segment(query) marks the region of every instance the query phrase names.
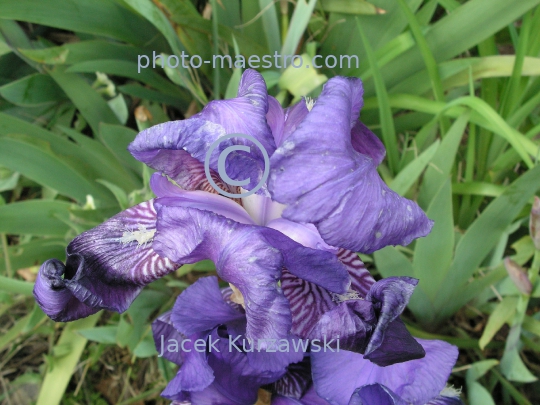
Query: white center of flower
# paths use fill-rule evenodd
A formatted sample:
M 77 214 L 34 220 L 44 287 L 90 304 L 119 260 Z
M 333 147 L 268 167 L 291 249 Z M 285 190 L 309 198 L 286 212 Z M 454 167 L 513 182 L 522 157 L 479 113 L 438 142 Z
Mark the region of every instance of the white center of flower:
M 123 244 L 128 244 L 136 241 L 138 247 L 143 246 L 152 241 L 156 231 L 155 229 L 147 230 L 144 225 L 138 225 L 138 230 L 128 230 L 123 232 L 122 236 L 119 241 Z

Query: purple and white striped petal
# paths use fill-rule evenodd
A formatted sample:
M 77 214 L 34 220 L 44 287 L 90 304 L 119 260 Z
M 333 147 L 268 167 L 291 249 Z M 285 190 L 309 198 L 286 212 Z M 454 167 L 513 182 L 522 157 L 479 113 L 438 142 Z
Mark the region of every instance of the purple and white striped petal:
M 269 190 L 273 199 L 287 205 L 282 217 L 297 222 L 314 224 L 325 241 L 330 245 L 345 248 L 357 252 L 370 253 L 389 245 L 406 245 L 416 238 L 427 235 L 431 229 L 432 223 L 415 203 L 399 196 L 388 187 L 378 175 L 376 165 L 383 157 L 381 146 L 366 128 L 356 123 L 362 102 L 362 87 L 359 79 L 336 77 L 328 81 L 313 108 L 301 122 L 293 133 L 287 137 L 272 156 L 269 180 Z
M 293 319 L 292 332 L 300 337 L 307 338 L 311 336 L 311 332 L 324 314 L 337 307 L 340 299 L 340 295 L 333 294 L 325 289 L 315 284 L 299 278 L 287 271 L 283 271 L 281 286 L 290 304 Z M 363 264 L 356 253 L 341 249 L 337 253 L 337 257 L 340 262 L 344 264 L 352 281 L 351 288 L 348 293 L 342 294 L 342 298 L 357 296 L 364 299 L 375 281 Z M 342 339 L 345 336 L 341 334 Z
M 125 311 L 137 296 L 144 286 L 176 269 L 179 265 L 155 252 L 151 246 L 156 230 L 156 213 L 151 200 L 130 208 L 118 214 L 96 227 L 77 236 L 67 247 L 67 257 L 65 266 L 57 260 L 48 260 L 41 267 L 34 292 L 36 299 L 46 314 L 56 321 L 71 321 L 90 314 L 100 309 L 105 309 L 121 312 Z M 84 305 L 76 304 L 75 299 Z

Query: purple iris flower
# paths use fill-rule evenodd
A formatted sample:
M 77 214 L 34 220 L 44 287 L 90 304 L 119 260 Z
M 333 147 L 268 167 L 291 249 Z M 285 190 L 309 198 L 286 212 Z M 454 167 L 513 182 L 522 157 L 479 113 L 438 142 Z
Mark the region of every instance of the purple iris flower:
M 275 355 L 268 353 L 211 353 L 212 338 L 242 336 L 253 341 L 310 339 L 313 356 L 315 339 L 333 341 L 333 347 L 364 354 L 363 361 L 383 366 L 424 357 L 426 348 L 409 334 L 399 318 L 418 281 L 407 277 L 394 277 L 375 282 L 355 252 L 369 253 L 388 245 L 405 244 L 430 232 L 432 223 L 415 203 L 399 196 L 386 186 L 375 169 L 386 153 L 379 139 L 358 120 L 362 102 L 361 80 L 338 77 L 329 80 L 317 101 L 303 100 L 285 111 L 267 92 L 263 78 L 250 69 L 243 74 L 236 99 L 212 101 L 200 113 L 188 119 L 161 124 L 141 132 L 129 147 L 133 156 L 159 172 L 152 176 L 151 186 L 157 198 L 132 207 L 75 238 L 68 246 L 66 264 L 53 259 L 42 264 L 33 294 L 44 312 L 56 321 L 70 321 L 106 309 L 123 312 L 147 284 L 185 264 L 207 259 L 215 261 L 217 275 L 232 287 L 228 292 L 220 292 L 215 279 L 199 282 L 188 288 L 179 298 L 172 312 L 160 318 L 154 328 L 154 336 L 174 336 L 188 348 L 199 339 L 208 352 L 179 353 L 168 357 L 182 368 L 163 394 L 172 400 L 197 402 L 197 395 L 205 395 L 217 404 L 221 394 L 237 405 L 252 401 L 258 387 L 276 383 L 293 365 L 301 361 L 303 355 Z M 216 194 L 205 175 L 204 162 L 212 143 L 229 134 L 248 134 L 261 143 L 271 159 L 270 180 L 253 195 L 232 199 Z M 240 149 L 230 153 L 225 163 L 227 176 L 236 180 L 250 179 L 246 191 L 258 185 L 265 171 L 263 154 L 254 148 L 250 154 Z M 225 148 L 248 142 L 240 136 L 223 141 L 208 160 L 213 181 L 226 191 L 239 191 L 219 178 L 219 155 Z M 313 375 L 325 365 L 313 363 Z M 316 393 L 322 395 L 314 378 Z M 397 390 L 391 383 L 384 389 Z
M 68 245 L 66 264 L 52 259 L 42 264 L 34 292 L 37 302 L 53 320 L 67 321 L 86 316 L 103 308 L 123 312 L 145 285 L 185 264 L 211 258 L 215 263 L 218 276 L 237 290 L 245 303 L 246 337 L 252 339 L 287 339 L 291 332 L 302 338 L 341 338 L 345 348 L 366 354 L 366 358 L 381 365 L 422 357 L 424 350 L 408 333 L 398 317 L 406 305 L 417 280 L 404 277 L 374 281 L 353 251 L 369 253 L 391 244 L 406 244 L 430 232 L 432 223 L 415 203 L 399 196 L 388 188 L 377 174 L 376 168 L 386 153 L 377 137 L 358 121 L 363 92 L 360 80 L 338 77 L 329 80 L 315 104 L 305 100 L 284 111 L 268 93 L 262 76 L 251 69 L 243 74 L 236 99 L 211 101 L 200 113 L 188 119 L 161 124 L 141 132 L 129 147 L 133 156 L 160 172 L 153 175 L 151 186 L 157 198 L 126 210 L 93 229 L 78 236 Z M 240 199 L 230 199 L 216 194 L 205 175 L 204 164 L 207 152 L 215 141 L 229 134 L 249 134 L 261 143 L 271 159 L 270 179 L 257 193 Z M 250 190 L 258 184 L 265 171 L 263 153 L 253 148 L 251 153 L 239 150 L 230 153 L 225 163 L 228 176 L 234 180 L 250 179 L 245 189 Z M 235 191 L 238 187 L 230 187 L 219 177 L 219 154 L 229 146 L 250 143 L 241 137 L 233 137 L 221 143 L 208 160 L 212 178 L 224 190 Z
M 162 393 L 164 397 L 181 403 L 227 405 L 251 405 L 256 402 L 260 387 L 272 393 L 272 405 L 461 405 L 457 392 L 445 388 L 448 376 L 455 362 L 458 352 L 456 347 L 441 341 L 417 340 L 427 353 L 424 358 L 380 368 L 359 354 L 347 351 L 315 350 L 313 343 L 308 346 L 292 335 L 270 345 L 246 339 L 246 311 L 230 287 L 219 289 L 217 277 L 205 277 L 197 281 L 179 296 L 172 310 L 159 317 L 153 324 L 153 333 L 158 354 L 180 366 L 177 374 Z

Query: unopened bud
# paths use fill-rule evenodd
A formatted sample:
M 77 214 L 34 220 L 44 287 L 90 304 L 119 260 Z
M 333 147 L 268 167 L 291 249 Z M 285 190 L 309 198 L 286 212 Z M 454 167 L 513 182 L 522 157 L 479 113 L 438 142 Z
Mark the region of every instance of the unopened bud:
M 529 225 L 530 229 L 530 234 L 536 249 L 540 250 L 540 198 L 535 195 L 530 215 L 530 221 Z
M 504 259 L 504 264 L 509 276 L 514 283 L 517 287 L 523 294 L 530 295 L 532 291 L 532 285 L 530 280 L 525 269 L 520 266 L 509 258 L 508 257 Z

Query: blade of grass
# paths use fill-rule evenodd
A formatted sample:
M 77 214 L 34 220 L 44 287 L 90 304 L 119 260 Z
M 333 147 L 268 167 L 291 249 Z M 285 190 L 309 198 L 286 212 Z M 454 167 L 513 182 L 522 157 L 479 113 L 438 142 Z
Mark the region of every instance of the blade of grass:
M 404 0 L 397 0 L 407 19 L 410 28 L 419 48 L 425 63 L 429 76 L 435 100 L 443 102 L 445 99 L 438 66 L 419 24 L 417 19 Z M 441 115 L 440 121 L 441 133 L 444 137 L 449 127 L 449 122 L 447 118 Z
M 281 50 L 281 55 L 294 55 L 311 17 L 314 8 L 317 1 L 315 0 L 309 0 L 309 3 L 306 3 L 306 0 L 298 0 L 290 22 L 290 25 Z
M 56 346 L 64 345 L 71 349 L 63 356 L 58 358 L 53 358 L 51 367 L 46 372 L 36 405 L 57 405 L 61 403 L 63 396 L 77 364 L 87 343 L 87 339 L 75 332 L 80 329 L 85 329 L 92 328 L 97 322 L 101 316 L 101 312 L 85 318 L 78 320 L 68 324 L 64 329 L 58 341 Z
M 393 175 L 397 172 L 399 163 L 399 155 L 397 138 L 395 130 L 392 112 L 389 102 L 385 84 L 379 71 L 373 50 L 357 17 L 356 21 L 358 30 L 360 34 L 366 53 L 367 58 L 370 64 L 375 83 L 379 107 L 379 114 L 383 140 L 386 148 L 389 167 Z

